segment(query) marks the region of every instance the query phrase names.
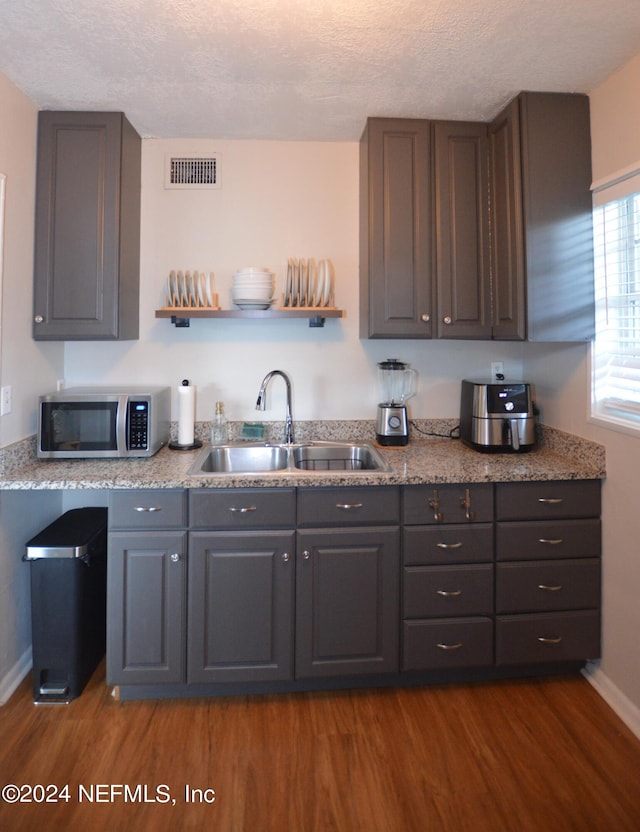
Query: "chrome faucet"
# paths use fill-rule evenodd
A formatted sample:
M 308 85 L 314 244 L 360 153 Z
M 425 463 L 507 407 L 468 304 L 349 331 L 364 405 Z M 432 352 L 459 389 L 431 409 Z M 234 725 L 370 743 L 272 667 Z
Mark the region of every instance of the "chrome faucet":
M 275 375 L 279 375 L 284 379 L 286 386 L 286 403 L 285 426 L 284 442 L 287 444 L 293 444 L 295 440 L 292 413 L 292 388 L 290 378 L 284 371 L 278 370 L 273 370 L 266 375 L 261 384 L 256 403 L 256 410 L 264 411 L 266 406 L 266 392 L 268 384 Z

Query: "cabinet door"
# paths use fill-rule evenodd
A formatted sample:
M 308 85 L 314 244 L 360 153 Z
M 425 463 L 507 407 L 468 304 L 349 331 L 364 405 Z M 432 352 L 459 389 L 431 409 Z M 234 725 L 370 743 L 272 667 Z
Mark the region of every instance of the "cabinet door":
M 519 138 L 520 134 L 519 103 L 516 98 L 494 121 L 489 128 L 489 167 L 491 202 L 491 267 L 493 287 L 492 298 L 492 331 L 494 339 L 513 340 L 524 340 L 526 336 L 524 238 L 522 211 L 522 182 Z
M 297 678 L 397 672 L 398 668 L 399 590 L 399 529 L 395 527 L 344 531 L 315 529 L 298 532 L 296 594 L 296 649 L 295 672 Z
M 373 118 L 368 120 L 360 145 L 360 321 L 362 338 L 430 338 L 432 333 L 433 286 L 432 281 L 433 266 L 431 159 L 431 124 L 421 120 Z
M 140 218 L 140 138 L 122 113 L 55 112 L 44 111 L 39 114 L 37 176 L 34 303 L 33 337 L 42 340 L 111 340 L 138 338 Z
M 292 677 L 293 598 L 294 586 L 294 532 L 209 532 L 191 532 L 189 564 L 188 683 L 215 682 L 284 680 Z
M 483 124 L 464 122 L 435 122 L 434 126 L 437 311 L 436 334 L 438 338 L 491 339 L 491 307 L 489 261 L 489 230 L 487 142 L 487 127 Z
M 490 144 L 492 227 L 492 257 L 494 292 L 494 337 L 545 342 L 590 340 L 594 333 L 594 303 L 589 102 L 587 95 L 525 92 L 521 94 L 490 126 Z
M 107 684 L 147 684 L 184 682 L 185 602 L 186 532 L 114 532 L 109 535 L 108 577 Z

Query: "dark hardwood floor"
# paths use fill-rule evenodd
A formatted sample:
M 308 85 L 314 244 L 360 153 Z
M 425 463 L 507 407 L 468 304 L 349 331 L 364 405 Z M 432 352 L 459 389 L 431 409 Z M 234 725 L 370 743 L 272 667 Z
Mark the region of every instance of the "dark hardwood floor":
M 636 832 L 640 827 L 640 743 L 581 676 L 416 688 L 118 703 L 106 687 L 101 666 L 81 696 L 68 706 L 34 706 L 28 679 L 0 711 L 0 785 L 68 785 L 68 802 L 0 804 L 0 830 L 51 832 L 59 830 L 212 830 L 218 832 L 552 832 Z

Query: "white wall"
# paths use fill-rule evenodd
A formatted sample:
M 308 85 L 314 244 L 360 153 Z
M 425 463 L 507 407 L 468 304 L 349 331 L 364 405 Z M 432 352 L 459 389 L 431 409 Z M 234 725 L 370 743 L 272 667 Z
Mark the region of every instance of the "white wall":
M 36 139 L 37 107 L 0 73 L 0 172 L 6 175 L 3 282 L 0 304 L 0 384 L 11 385 L 13 392 L 13 412 L 0 418 L 0 448 L 34 433 L 37 395 L 52 386 L 63 367 L 63 346 L 59 344 L 36 344 L 31 337 Z M 21 562 L 25 542 L 58 514 L 61 498 L 60 494 L 0 493 L 0 703 L 5 700 L 30 666 L 30 601 L 28 565 Z
M 37 343 L 31 338 L 33 269 L 35 183 L 37 107 L 0 73 L 0 171 L 6 175 L 5 213 L 0 362 L 0 380 L 3 385 L 11 385 L 13 393 L 12 413 L 0 418 L 0 448 L 35 433 L 36 402 L 43 389 L 55 388 L 55 381 L 63 366 L 63 344 Z
M 607 478 L 603 486 L 603 647 L 601 665 L 592 678 L 595 684 L 640 736 L 640 606 L 637 599 L 640 588 L 640 558 L 637 553 L 640 536 L 640 514 L 638 510 L 638 471 L 640 467 L 640 438 L 593 425 L 588 422 L 589 394 L 589 349 L 585 346 L 561 346 L 527 345 L 524 366 L 526 376 L 534 381 L 545 423 L 601 442 L 606 447 Z M 640 55 L 590 93 L 591 115 L 593 180 L 601 180 L 640 161 Z
M 503 359 L 508 372 L 517 377 L 521 371 L 521 345 L 472 342 L 361 341 L 358 336 L 358 143 L 144 140 L 143 145 L 141 289 L 140 341 L 120 344 L 68 343 L 65 350 L 66 384 L 140 381 L 177 385 L 182 378 L 190 378 L 198 387 L 197 419 L 210 420 L 215 400 L 223 399 L 230 419 L 256 420 L 255 399 L 261 379 L 271 368 L 289 370 L 294 383 L 294 417 L 300 419 L 373 419 L 379 397 L 375 362 L 395 356 L 411 363 L 420 373 L 419 394 L 411 403 L 413 417 L 457 417 L 461 377 L 488 374 L 491 359 Z M 288 256 L 332 258 L 336 271 L 336 304 L 346 310 L 345 319 L 327 321 L 324 329 L 310 329 L 305 321 L 192 320 L 190 329 L 175 329 L 168 320 L 154 317 L 170 269 L 215 271 L 222 307 L 231 307 L 229 289 L 233 272 L 246 265 L 266 265 L 277 273 L 277 292 L 282 293 Z M 165 153 L 222 153 L 222 189 L 196 192 L 163 190 Z M 268 409 L 260 418 L 282 420 L 284 384 L 274 383 Z

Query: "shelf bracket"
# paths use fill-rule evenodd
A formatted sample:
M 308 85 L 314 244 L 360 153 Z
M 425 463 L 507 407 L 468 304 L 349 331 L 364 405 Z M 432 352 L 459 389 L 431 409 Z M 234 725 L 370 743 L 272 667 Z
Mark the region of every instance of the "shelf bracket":
M 326 319 L 322 316 L 314 316 L 309 318 L 309 327 L 313 327 L 318 328 L 324 327 Z
M 171 323 L 177 327 L 182 328 L 190 327 L 190 319 L 186 317 L 179 317 L 175 315 L 171 315 Z

